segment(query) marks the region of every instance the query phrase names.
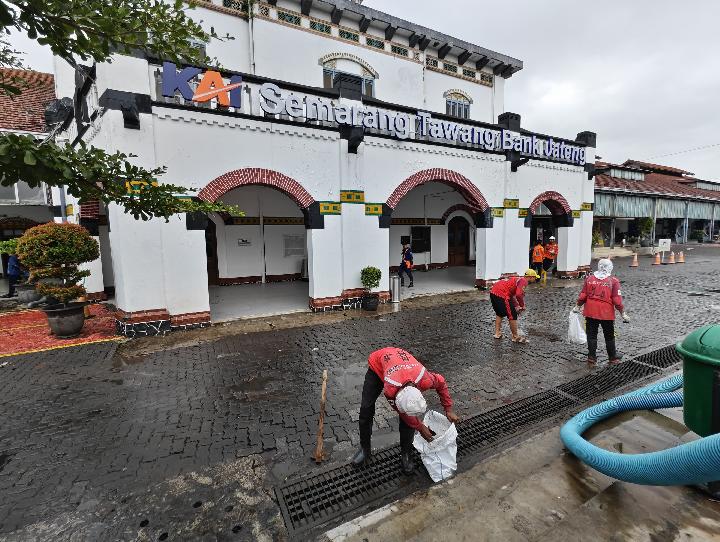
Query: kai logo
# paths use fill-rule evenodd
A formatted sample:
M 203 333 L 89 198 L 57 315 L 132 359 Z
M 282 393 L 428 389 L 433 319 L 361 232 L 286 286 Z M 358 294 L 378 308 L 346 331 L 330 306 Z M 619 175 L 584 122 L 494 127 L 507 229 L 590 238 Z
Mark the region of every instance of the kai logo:
M 222 76 L 219 72 L 211 70 L 204 70 L 194 67 L 186 67 L 178 71 L 176 64 L 164 61 L 162 77 L 162 96 L 167 97 L 174 97 L 178 90 L 185 100 L 201 103 L 209 101 L 216 97 L 219 105 L 227 107 L 242 108 L 242 79 L 240 75 L 233 75 L 228 84 L 224 83 Z M 190 81 L 202 73 L 202 76 L 194 92 L 190 85 Z

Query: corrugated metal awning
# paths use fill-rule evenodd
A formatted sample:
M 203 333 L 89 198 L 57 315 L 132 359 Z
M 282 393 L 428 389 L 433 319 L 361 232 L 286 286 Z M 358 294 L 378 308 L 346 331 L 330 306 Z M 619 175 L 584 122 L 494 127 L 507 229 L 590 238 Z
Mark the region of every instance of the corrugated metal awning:
M 614 216 L 631 218 L 652 217 L 653 209 L 653 199 L 644 197 L 622 195 L 618 194 L 615 200 Z
M 690 202 L 688 208 L 688 217 L 691 219 L 700 219 L 711 220 L 713 216 L 713 203 L 697 202 Z
M 656 218 L 660 219 L 665 218 L 685 218 L 686 206 L 686 200 L 666 199 L 659 199 L 658 201 Z
M 594 211 L 594 216 L 601 217 L 608 217 L 612 216 L 612 200 L 613 196 L 609 194 L 597 193 L 596 192 L 593 213 Z

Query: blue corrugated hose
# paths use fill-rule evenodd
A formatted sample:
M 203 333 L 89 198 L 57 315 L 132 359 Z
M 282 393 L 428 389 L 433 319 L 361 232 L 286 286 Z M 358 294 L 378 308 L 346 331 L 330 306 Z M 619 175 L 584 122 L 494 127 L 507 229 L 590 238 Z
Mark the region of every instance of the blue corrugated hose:
M 578 458 L 589 466 L 608 476 L 631 483 L 646 485 L 691 485 L 720 480 L 720 433 L 666 450 L 640 454 L 624 454 L 607 451 L 592 444 L 583 438 L 582 434 L 595 423 L 624 411 L 678 407 L 683 405 L 683 394 L 677 390 L 683 386 L 682 374 L 604 402 L 589 408 L 576 415 L 563 426 L 560 433 L 563 443 Z

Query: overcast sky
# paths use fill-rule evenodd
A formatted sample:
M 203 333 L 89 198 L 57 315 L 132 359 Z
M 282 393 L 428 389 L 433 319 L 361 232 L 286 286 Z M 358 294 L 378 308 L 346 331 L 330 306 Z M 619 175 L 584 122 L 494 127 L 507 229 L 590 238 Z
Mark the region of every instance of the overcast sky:
M 572 139 L 579 131 L 588 130 L 598 133 L 598 153 L 604 160 L 619 162 L 629 158 L 676 166 L 692 171 L 699 177 L 720 180 L 720 63 L 717 58 L 720 48 L 720 2 L 713 0 L 597 0 L 593 1 L 561 0 L 444 0 L 365 0 L 364 4 L 493 50 L 521 59 L 526 67 L 506 82 L 506 110 L 521 114 L 523 128 Z M 13 45 L 28 53 L 28 64 L 39 71 L 53 71 L 50 56 L 24 37 L 13 35 Z M 691 152 L 682 151 L 715 145 Z

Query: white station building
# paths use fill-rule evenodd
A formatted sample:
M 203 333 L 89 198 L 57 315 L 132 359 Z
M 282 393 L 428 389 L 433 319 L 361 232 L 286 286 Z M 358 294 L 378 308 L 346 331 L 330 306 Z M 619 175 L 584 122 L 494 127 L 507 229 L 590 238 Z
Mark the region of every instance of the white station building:
M 389 299 L 389 275 L 400 263 L 401 241 L 411 241 L 417 270 L 430 270 L 414 279 L 419 288 L 453 283 L 484 288 L 500 278 L 526 270 L 530 240 L 556 234 L 560 248 L 557 271 L 570 278 L 589 268 L 591 252 L 595 134 L 583 131 L 568 139 L 534 132 L 522 127 L 520 115 L 505 111 L 504 90 L 512 75 L 523 68 L 521 61 L 346 0 L 278 0 L 247 3 L 230 0 L 211 0 L 189 13 L 205 27 L 235 38 L 198 45 L 223 68 L 178 65 L 142 56 L 115 56 L 112 63 L 73 69 L 59 59 L 56 66 L 56 94 L 74 99 L 75 117 L 63 134 L 71 145 L 80 141 L 107 150 L 134 154 L 136 163 L 148 168 L 167 166 L 161 181 L 194 189 L 198 198 L 237 205 L 243 216 L 174 216 L 169 220 L 136 221 L 120 207 L 73 203 L 68 219 L 85 225 L 101 240 L 102 261 L 92 263 L 87 289 L 97 297 L 114 294 L 119 332 L 129 336 L 152 335 L 238 317 L 294 310 L 326 310 L 356 307 L 361 294 L 360 269 L 373 265 L 382 270 L 381 299 Z

